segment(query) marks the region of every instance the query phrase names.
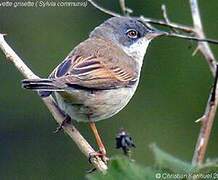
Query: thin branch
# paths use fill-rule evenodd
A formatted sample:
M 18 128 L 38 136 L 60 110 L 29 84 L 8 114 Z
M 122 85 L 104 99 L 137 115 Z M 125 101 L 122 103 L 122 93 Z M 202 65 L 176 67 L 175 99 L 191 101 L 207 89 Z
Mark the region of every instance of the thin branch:
M 125 0 L 119 0 L 121 10 L 124 16 L 125 14 L 126 16 L 126 9 Z
M 163 4 L 162 3 L 161 8 L 163 15 L 163 17 L 166 23 L 169 24 L 170 22 L 170 21 L 167 14 L 167 10 L 165 4 Z
M 132 12 L 133 14 L 133 10 L 127 7 L 126 6 L 125 0 L 119 0 L 121 10 L 124 16 L 129 16 Z
M 176 33 L 176 29 L 180 30 L 184 32 L 191 33 L 195 32 L 195 28 L 194 30 L 192 27 L 176 23 L 171 22 L 168 17 L 165 5 L 162 5 L 162 8 L 164 20 L 159 20 L 142 16 L 138 17 L 134 17 L 145 23 L 149 23 L 153 24 L 160 25 L 173 29 Z M 207 42 L 215 44 L 218 44 L 218 41 L 213 39 L 200 38 L 188 36 L 181 34 L 169 33 L 168 36 L 178 37 L 180 38 L 192 40 L 201 41 Z M 118 17 L 122 17 L 123 16 L 119 14 L 104 8 L 100 6 L 92 0 L 88 0 L 93 6 L 104 13 L 108 14 L 112 16 Z M 120 0 L 120 2 L 121 10 L 124 12 L 128 9 L 125 4 L 125 0 Z M 126 15 L 125 13 L 123 14 Z
M 7 43 L 4 39 L 5 34 L 0 34 L 0 47 L 5 55 L 7 59 L 14 63 L 14 64 L 18 70 L 19 70 L 21 74 L 27 78 L 31 79 L 35 79 L 40 78 L 34 74 L 24 63 L 21 59 Z
M 15 66 L 21 73 L 25 78 L 33 79 L 40 78 L 34 74 L 26 65 L 22 60 L 7 43 L 4 38 L 4 34 L 0 34 L 0 48 L 3 52 L 8 60 L 9 60 L 14 63 Z M 66 124 L 63 128 L 65 132 L 69 135 L 76 144 L 82 153 L 88 158 L 89 158 L 90 154 L 91 154 L 95 153 L 94 149 L 93 149 L 80 133 L 72 124 Z M 49 110 L 53 116 L 56 121 L 60 124 L 62 123 L 65 118 L 63 114 L 60 110 L 51 96 L 44 98 L 42 98 L 42 100 Z M 92 164 L 99 170 L 103 172 L 107 171 L 107 166 L 100 158 L 96 157 L 97 158 L 92 158 Z
M 193 32 L 193 31 L 192 27 L 176 23 L 175 23 L 172 22 L 168 23 L 164 20 L 159 20 L 155 19 L 142 16 L 138 17 L 134 17 L 144 22 L 150 23 L 158 25 L 161 25 L 166 27 L 173 28 L 184 31 L 184 32 L 188 32 L 189 33 Z M 118 17 L 122 17 L 123 16 L 119 14 L 110 10 L 104 8 L 99 5 L 92 0 L 88 0 L 88 2 L 94 6 L 96 8 L 102 12 L 112 16 Z
M 215 80 L 212 92 L 211 92 L 206 108 L 204 115 L 200 119 L 202 123 L 195 149 L 192 161 L 193 166 L 194 165 L 201 165 L 203 162 L 205 158 L 206 151 L 214 120 L 217 108 L 218 103 L 217 96 L 217 71 L 218 71 L 217 67 L 218 67 L 216 62 L 217 62 L 207 42 L 198 42 L 198 49 L 202 54 L 205 58 L 213 75 L 214 77 L 215 75 Z M 197 0 L 189 0 L 192 16 L 194 28 L 194 30 L 196 37 L 203 39 L 205 39 L 205 37 L 202 24 Z
M 167 9 L 165 4 L 162 4 L 161 8 L 163 15 L 163 17 L 166 23 L 168 24 L 172 23 L 171 22 L 168 16 Z M 179 33 L 177 29 L 173 28 L 171 28 L 172 30 L 173 31 L 177 33 Z
M 207 42 L 213 44 L 218 44 L 218 40 L 211 39 L 205 38 L 204 39 L 196 37 L 183 35 L 182 34 L 168 33 L 167 36 L 169 36 L 179 38 L 190 40 L 196 41 L 199 42 Z
M 194 28 L 194 32 L 197 38 L 205 39 L 205 35 L 204 33 L 202 24 L 197 0 L 189 0 L 191 9 L 193 22 Z M 214 76 L 215 76 L 216 68 L 216 62 L 217 62 L 208 44 L 209 43 L 203 42 L 199 42 L 198 47 L 201 52 L 207 61 L 208 64 L 213 75 Z
M 201 122 L 202 124 L 199 134 L 195 149 L 192 161 L 193 166 L 194 165 L 198 165 L 198 166 L 202 164 L 205 158 L 206 151 L 208 143 L 210 137 L 211 131 L 216 113 L 217 109 L 218 102 L 217 101 L 217 79 L 218 75 L 217 70 L 216 75 L 214 82 L 213 88 L 210 95 L 208 99 L 208 102 L 203 116 L 196 121 L 197 122 Z
M 164 20 L 159 20 L 155 19 L 142 16 L 141 16 L 138 18 L 142 21 L 149 23 L 163 26 L 171 28 L 174 28 L 188 33 L 192 33 L 193 31 L 192 27 L 185 25 L 180 24 L 178 23 L 174 23 L 172 22 L 168 23 Z
M 90 2 L 94 7 L 103 12 L 109 15 L 117 17 L 121 17 L 121 15 L 119 14 L 104 8 L 100 6 L 92 0 L 88 0 L 88 2 Z

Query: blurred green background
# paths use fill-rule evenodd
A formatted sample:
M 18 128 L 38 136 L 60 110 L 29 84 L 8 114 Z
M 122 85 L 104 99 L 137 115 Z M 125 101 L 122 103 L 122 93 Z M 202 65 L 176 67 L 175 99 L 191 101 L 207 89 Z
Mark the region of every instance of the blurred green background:
M 121 127 L 125 128 L 132 136 L 137 147 L 133 153 L 133 158 L 142 165 L 151 165 L 153 161 L 148 145 L 154 142 L 168 152 L 186 161 L 191 161 L 200 125 L 193 122 L 203 114 L 205 106 L 213 80 L 205 60 L 198 53 L 195 57 L 191 56 L 196 44 L 185 40 L 163 37 L 154 41 L 149 48 L 146 55 L 139 88 L 131 101 L 125 109 L 111 119 L 99 122 L 97 126 L 103 138 L 109 156 L 122 153 L 115 149 L 115 135 Z M 66 179 L 84 179 L 85 171 L 90 169 L 87 159 L 80 152 L 72 140 L 65 133 L 53 134 L 52 131 L 56 129 L 57 124 L 36 94 L 22 89 L 20 82 L 23 78 L 13 65 L 5 59 L 4 55 L 0 51 L 0 80 L 1 84 L 0 103 L 0 179 L 49 179 L 53 180 Z M 0 32 L 9 34 L 6 38 L 8 42 L 20 56 L 33 70 L 37 74 L 42 77 L 46 77 L 59 62 L 63 60 L 70 50 L 80 42 L 86 39 L 91 30 L 109 17 L 88 4 L 88 7 L 75 7 L 25 8 L 0 7 Z M 162 3 L 166 4 L 170 18 L 176 22 L 187 24 L 192 23 L 188 1 L 180 0 L 175 1 L 169 0 L 160 0 L 156 1 L 146 0 L 137 0 L 133 1 L 127 0 L 127 5 L 134 10 L 134 15 L 142 15 L 155 18 L 162 18 L 160 7 Z M 217 14 L 218 4 L 216 0 L 205 1 L 200 0 L 199 3 L 206 34 L 210 37 L 218 39 L 217 22 Z M 217 122 L 215 121 L 206 157 L 218 157 L 217 151 L 218 147 L 217 141 L 218 129 Z M 91 144 L 96 147 L 94 139 L 86 123 L 74 123 Z M 100 4 L 109 9 L 120 12 L 118 0 L 108 1 L 99 1 Z M 218 55 L 218 47 L 213 46 L 214 54 Z

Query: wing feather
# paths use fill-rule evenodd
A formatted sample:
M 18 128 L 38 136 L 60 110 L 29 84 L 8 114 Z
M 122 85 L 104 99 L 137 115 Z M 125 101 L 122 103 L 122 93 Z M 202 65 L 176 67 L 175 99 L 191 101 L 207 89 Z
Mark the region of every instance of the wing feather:
M 93 53 L 90 53 L 91 50 L 82 48 L 82 44 L 78 50 L 70 54 L 51 74 L 50 78 L 64 87 L 62 88 L 66 88 L 66 84 L 69 86 L 78 85 L 87 88 L 104 89 L 108 89 L 128 86 L 133 84 L 137 81 L 138 75 L 137 67 L 133 60 L 129 56 L 122 54 L 117 56 L 122 59 L 118 59 L 111 53 L 108 55 L 104 52 L 114 52 L 110 49 L 107 48 L 111 46 L 108 46 L 105 49 L 101 47 L 100 50 Z M 118 48 L 114 48 L 115 54 Z

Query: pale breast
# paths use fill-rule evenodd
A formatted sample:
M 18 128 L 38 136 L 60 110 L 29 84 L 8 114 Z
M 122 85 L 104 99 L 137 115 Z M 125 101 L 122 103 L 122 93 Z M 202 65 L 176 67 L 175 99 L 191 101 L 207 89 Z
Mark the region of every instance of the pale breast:
M 90 121 L 97 121 L 109 118 L 117 113 L 121 110 L 127 105 L 134 93 L 138 84 L 138 82 L 134 85 L 135 86 L 116 89 L 106 90 L 92 91 L 94 92 L 83 90 L 72 90 L 67 93 L 68 95 L 63 96 L 63 93 L 61 96 L 59 93 L 55 92 L 55 94 L 59 107 L 73 119 L 77 121 L 89 122 Z

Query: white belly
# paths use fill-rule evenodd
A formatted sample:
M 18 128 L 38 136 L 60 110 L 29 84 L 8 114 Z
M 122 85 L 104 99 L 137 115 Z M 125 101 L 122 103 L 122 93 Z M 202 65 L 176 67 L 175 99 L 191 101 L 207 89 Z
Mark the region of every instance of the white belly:
M 70 93 L 70 98 L 63 97 L 59 93 L 55 92 L 55 94 L 59 107 L 67 114 L 73 119 L 77 121 L 89 122 L 92 121 L 97 121 L 109 118 L 117 113 L 121 110 L 127 105 L 134 93 L 136 89 L 138 82 L 133 86 L 135 87 L 127 88 L 122 88 L 110 90 L 105 90 L 93 91 L 93 94 L 89 91 L 71 89 L 73 90 L 67 92 Z

